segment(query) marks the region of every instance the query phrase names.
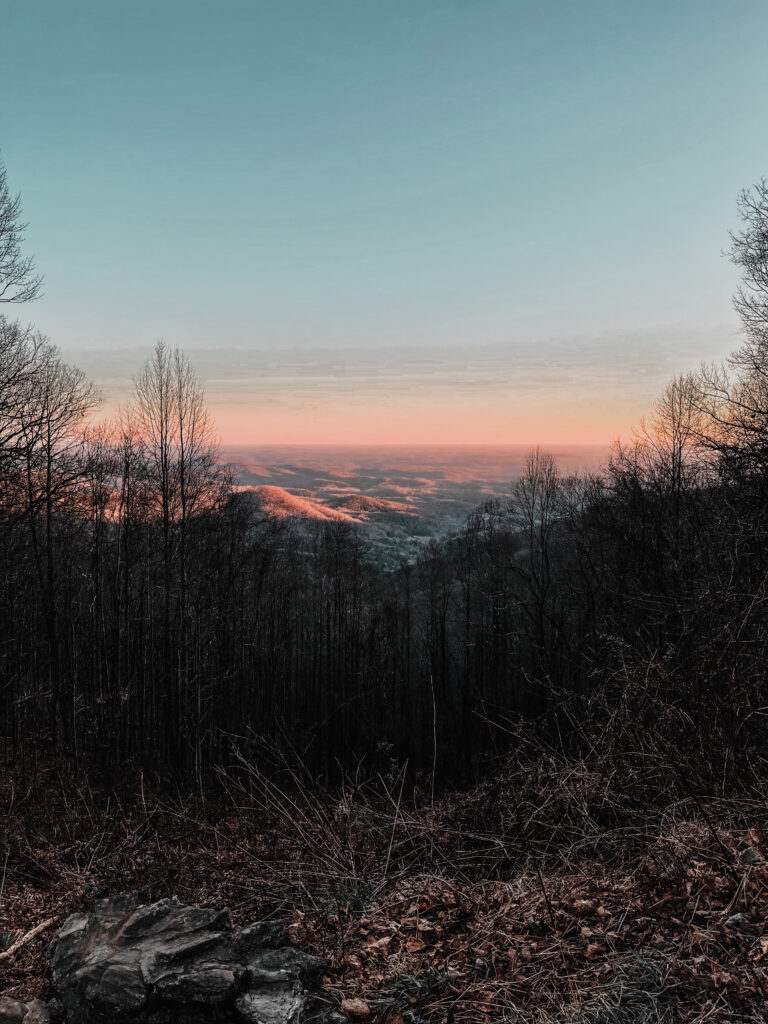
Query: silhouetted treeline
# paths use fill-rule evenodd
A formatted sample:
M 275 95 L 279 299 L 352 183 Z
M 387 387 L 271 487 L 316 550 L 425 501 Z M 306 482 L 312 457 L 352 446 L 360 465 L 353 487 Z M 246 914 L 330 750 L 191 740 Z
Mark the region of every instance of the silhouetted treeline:
M 262 736 L 322 774 L 362 760 L 376 771 L 395 761 L 448 781 L 471 778 L 488 759 L 521 742 L 519 722 L 527 721 L 552 744 L 579 745 L 573 710 L 640 738 L 646 729 L 723 784 L 730 774 L 763 772 L 768 694 L 765 665 L 768 614 L 768 189 L 763 185 L 741 197 L 745 231 L 734 238 L 734 258 L 745 274 L 739 302 L 745 325 L 744 343 L 725 367 L 709 367 L 672 381 L 629 443 L 617 445 L 603 475 L 563 478 L 546 452 L 532 452 L 523 476 L 511 484 L 509 501 L 479 508 L 458 535 L 427 544 L 418 560 L 391 573 L 375 565 L 362 531 L 348 524 L 294 524 L 267 519 L 250 492 L 238 490 L 219 463 L 200 384 L 183 356 L 160 345 L 139 376 L 133 399 L 115 423 L 94 428 L 89 418 L 98 396 L 44 338 L 7 319 L 0 319 L 0 729 L 7 756 L 24 757 L 42 745 L 116 769 L 128 760 L 194 776 L 227 758 L 231 743 Z

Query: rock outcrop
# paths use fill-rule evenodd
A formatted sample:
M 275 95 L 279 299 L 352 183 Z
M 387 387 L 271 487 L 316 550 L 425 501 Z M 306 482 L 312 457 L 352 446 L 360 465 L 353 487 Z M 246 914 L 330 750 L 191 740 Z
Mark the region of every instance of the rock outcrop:
M 59 991 L 68 1024 L 110 1024 L 117 1019 L 128 1024 L 209 1024 L 344 1024 L 346 1018 L 338 1013 L 331 998 L 319 987 L 326 966 L 322 960 L 289 946 L 282 925 L 263 921 L 238 930 L 232 928 L 227 912 L 182 905 L 173 898 L 144 907 L 126 896 L 99 900 L 89 913 L 70 915 L 50 947 L 53 979 Z

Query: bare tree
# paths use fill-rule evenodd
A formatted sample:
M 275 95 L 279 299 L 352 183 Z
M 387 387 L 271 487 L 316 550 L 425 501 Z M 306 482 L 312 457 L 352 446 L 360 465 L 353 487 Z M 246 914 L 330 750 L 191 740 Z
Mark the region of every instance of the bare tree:
M 509 509 L 512 520 L 518 528 L 523 546 L 522 557 L 519 561 L 517 574 L 524 584 L 527 593 L 522 605 L 534 625 L 536 644 L 542 653 L 547 648 L 547 627 L 553 625 L 550 605 L 552 579 L 551 549 L 553 532 L 557 522 L 561 480 L 554 456 L 538 448 L 528 454 L 522 474 L 513 486 Z
M 740 316 L 750 344 L 764 346 L 768 345 L 768 180 L 763 179 L 752 188 L 743 190 L 738 198 L 738 209 L 743 226 L 741 231 L 731 233 L 731 259 L 742 270 L 742 282 L 734 298 L 734 306 Z
M 144 458 L 149 500 L 160 521 L 162 535 L 164 594 L 163 635 L 166 678 L 176 677 L 175 693 L 168 695 L 175 704 L 180 731 L 198 760 L 200 755 L 199 726 L 201 719 L 201 679 L 193 672 L 188 640 L 192 612 L 188 594 L 190 559 L 189 540 L 194 518 L 202 514 L 216 499 L 220 477 L 217 465 L 217 450 L 212 421 L 207 410 L 202 384 L 185 356 L 177 349 L 173 351 L 159 341 L 136 382 L 133 416 Z M 194 704 L 190 714 L 189 687 L 193 687 Z
M 215 471 L 217 450 L 212 422 L 207 410 L 203 388 L 188 360 L 178 349 L 172 352 L 163 342 L 159 342 L 137 380 L 133 416 L 144 449 L 149 477 L 152 482 L 157 510 L 161 517 L 167 573 L 169 584 L 175 539 L 179 542 L 183 591 L 186 531 L 190 517 L 199 511 L 210 492 L 210 484 Z
M 7 462 L 19 448 L 22 432 L 23 412 L 30 399 L 34 386 L 36 374 L 47 346 L 43 336 L 29 328 L 0 316 L 0 466 Z
M 520 524 L 526 539 L 530 561 L 532 565 L 540 561 L 546 562 L 548 537 L 553 523 L 560 479 L 555 460 L 551 454 L 538 448 L 527 455 L 523 472 L 513 487 L 511 509 L 515 518 Z
M 701 374 L 687 373 L 679 375 L 669 382 L 655 401 L 648 417 L 642 419 L 629 444 L 618 442 L 614 444 L 611 456 L 611 467 L 615 474 L 629 471 L 638 477 L 642 486 L 661 494 L 669 495 L 678 507 L 683 492 L 703 481 L 709 464 L 707 439 L 711 436 L 713 410 L 706 380 Z
M 11 195 L 8 187 L 5 167 L 0 162 L 0 302 L 11 303 L 18 303 L 31 301 L 40 295 L 43 278 L 35 273 L 34 258 L 22 255 L 21 246 L 27 225 L 21 221 L 21 200 L 19 194 Z
M 28 495 L 28 488 L 24 480 L 27 467 L 39 456 L 44 429 L 44 423 L 49 406 L 45 397 L 51 376 L 61 377 L 65 368 L 55 348 L 45 336 L 29 327 L 0 316 L 0 482 L 0 511 L 7 522 L 13 522 L 12 510 L 19 508 L 18 493 L 20 485 L 23 496 L 21 504 L 24 509 Z M 94 395 L 92 391 L 80 396 L 80 409 L 83 404 L 89 408 Z M 75 411 L 75 418 L 81 413 Z
M 54 693 L 52 728 L 58 730 L 64 721 L 64 669 L 62 655 L 63 641 L 60 620 L 59 568 L 56 555 L 56 522 L 77 508 L 79 496 L 77 491 L 85 466 L 84 451 L 86 418 L 100 401 L 100 396 L 81 371 L 63 362 L 56 348 L 46 342 L 34 379 L 34 386 L 22 412 L 21 423 L 23 442 L 24 477 L 26 485 L 26 517 L 49 649 L 51 686 Z
M 744 331 L 744 341 L 723 366 L 707 367 L 702 376 L 706 410 L 709 420 L 708 445 L 718 456 L 721 472 L 729 481 L 748 480 L 759 485 L 758 504 L 764 509 L 768 495 L 764 486 L 768 475 L 768 181 L 763 179 L 751 189 L 742 192 L 737 203 L 743 229 L 731 234 L 731 260 L 742 270 L 741 283 L 734 297 L 734 306 L 741 319 Z

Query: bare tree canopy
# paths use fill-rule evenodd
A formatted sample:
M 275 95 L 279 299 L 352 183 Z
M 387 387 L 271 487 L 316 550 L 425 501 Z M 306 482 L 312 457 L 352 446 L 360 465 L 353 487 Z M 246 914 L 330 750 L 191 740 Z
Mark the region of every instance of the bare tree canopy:
M 734 305 L 742 320 L 748 339 L 753 343 L 768 344 L 768 180 L 762 178 L 756 185 L 741 192 L 738 202 L 739 214 L 743 225 L 741 231 L 731 233 L 731 260 L 742 270 L 742 282 L 734 298 Z
M 704 366 L 699 376 L 699 406 L 707 422 L 704 439 L 706 447 L 718 456 L 721 475 L 732 481 L 751 481 L 758 507 L 763 508 L 768 493 L 766 487 L 768 464 L 768 180 L 762 178 L 758 183 L 740 193 L 738 200 L 741 229 L 731 234 L 730 260 L 741 270 L 741 280 L 734 297 L 734 306 L 742 321 L 743 341 L 722 366 Z
M 8 187 L 5 167 L 0 161 L 0 303 L 19 303 L 31 301 L 40 296 L 43 278 L 36 274 L 33 258 L 22 254 L 21 245 L 27 225 L 20 220 L 22 212 L 20 194 L 11 195 Z

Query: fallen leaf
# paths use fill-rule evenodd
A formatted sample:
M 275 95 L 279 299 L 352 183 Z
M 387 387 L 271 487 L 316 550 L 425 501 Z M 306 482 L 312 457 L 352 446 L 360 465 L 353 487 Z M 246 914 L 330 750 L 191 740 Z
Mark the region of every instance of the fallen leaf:
M 575 916 L 588 916 L 597 912 L 598 906 L 598 901 L 595 899 L 588 900 L 584 899 L 579 899 L 574 902 L 572 909 Z
M 408 952 L 418 952 L 424 950 L 426 947 L 425 941 L 416 936 L 407 939 L 406 948 Z
M 357 998 L 350 998 L 342 1000 L 340 1011 L 355 1020 L 365 1020 L 371 1017 L 371 1011 L 369 1006 L 364 1000 Z

